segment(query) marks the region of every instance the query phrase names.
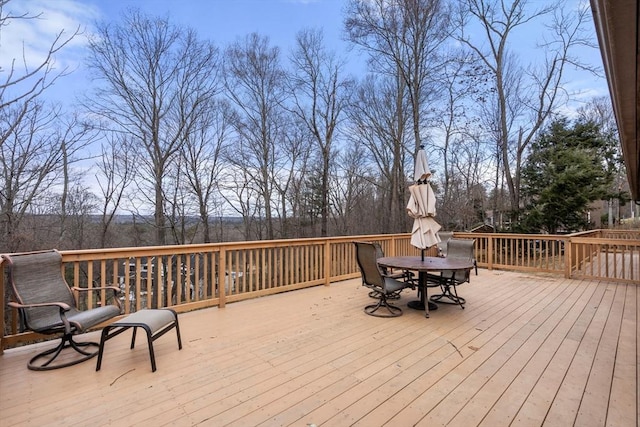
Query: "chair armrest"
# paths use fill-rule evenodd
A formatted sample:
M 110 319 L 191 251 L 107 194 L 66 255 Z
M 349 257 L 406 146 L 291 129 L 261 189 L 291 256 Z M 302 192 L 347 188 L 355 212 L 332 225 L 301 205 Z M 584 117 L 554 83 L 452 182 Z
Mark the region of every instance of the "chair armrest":
M 51 307 L 56 306 L 60 308 L 61 312 L 65 312 L 70 310 L 72 308 L 68 304 L 61 302 L 42 303 L 32 304 L 22 304 L 12 301 L 7 304 L 13 308 L 22 309 L 42 307 Z
M 19 309 L 24 309 L 44 307 L 58 307 L 59 311 L 60 320 L 64 326 L 65 333 L 69 333 L 71 330 L 71 326 L 66 316 L 66 312 L 70 311 L 71 307 L 67 304 L 62 302 L 38 303 L 32 304 L 21 304 L 17 302 L 12 301 L 8 302 L 8 306 Z
M 382 277 L 390 278 L 403 281 L 408 284 L 410 288 L 415 289 L 415 276 L 412 272 L 408 270 L 404 270 L 401 272 L 394 272 L 389 269 L 386 273 L 382 273 Z
M 415 278 L 415 274 L 411 271 L 407 270 L 403 270 L 403 273 L 402 271 L 404 281 L 408 284 L 411 289 L 415 289 L 416 283 L 417 283 L 417 279 Z

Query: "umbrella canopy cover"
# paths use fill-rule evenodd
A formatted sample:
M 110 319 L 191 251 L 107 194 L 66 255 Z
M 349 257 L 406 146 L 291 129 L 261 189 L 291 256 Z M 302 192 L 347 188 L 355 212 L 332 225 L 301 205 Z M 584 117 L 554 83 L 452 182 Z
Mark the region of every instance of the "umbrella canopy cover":
M 414 223 L 412 229 L 411 244 L 417 248 L 424 249 L 434 245 L 440 241 L 439 237 L 437 234 L 441 227 L 435 220 L 436 210 L 436 200 L 435 195 L 429 183 L 427 182 L 423 184 L 414 184 L 409 187 L 410 195 L 409 202 L 407 206 L 408 215 L 414 219 Z
M 409 216 L 413 218 L 417 218 L 436 215 L 436 200 L 435 195 L 429 183 L 423 184 L 414 184 L 409 187 L 410 197 L 407 209 Z
M 418 152 L 416 156 L 415 166 L 414 171 L 414 181 L 418 182 L 419 181 L 425 181 L 430 178 L 431 174 L 428 164 L 427 157 L 425 151 L 421 148 Z

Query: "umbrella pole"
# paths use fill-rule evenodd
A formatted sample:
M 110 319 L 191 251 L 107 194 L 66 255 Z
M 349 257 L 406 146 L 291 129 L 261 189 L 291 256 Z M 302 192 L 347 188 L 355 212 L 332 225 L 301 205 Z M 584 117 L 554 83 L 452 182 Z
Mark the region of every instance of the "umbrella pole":
M 424 251 L 426 250 L 422 249 L 421 252 L 421 259 L 423 262 L 425 257 L 424 255 Z

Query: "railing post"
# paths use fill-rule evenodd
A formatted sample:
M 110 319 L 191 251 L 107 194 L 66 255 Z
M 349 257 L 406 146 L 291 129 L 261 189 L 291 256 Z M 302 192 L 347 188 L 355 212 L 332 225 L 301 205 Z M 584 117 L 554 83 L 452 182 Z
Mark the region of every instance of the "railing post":
M 488 270 L 492 270 L 493 268 L 494 249 L 494 237 L 491 233 L 488 238 L 487 251 L 487 266 Z
M 325 286 L 330 286 L 331 280 L 331 269 L 332 265 L 331 252 L 331 248 L 330 241 L 327 239 L 324 244 L 324 257 L 325 261 L 324 266 L 324 282 Z
M 1 319 L 0 324 L 2 328 L 0 332 L 0 355 L 2 355 L 4 351 L 5 320 L 5 271 L 2 258 L 0 258 L 0 312 L 0 317 Z
M 224 308 L 226 303 L 226 249 L 223 247 L 221 247 L 219 253 L 218 279 L 218 285 L 219 301 L 218 308 Z
M 564 275 L 566 279 L 571 279 L 571 271 L 574 264 L 571 237 L 564 239 L 564 261 L 565 265 L 564 267 L 565 273 Z

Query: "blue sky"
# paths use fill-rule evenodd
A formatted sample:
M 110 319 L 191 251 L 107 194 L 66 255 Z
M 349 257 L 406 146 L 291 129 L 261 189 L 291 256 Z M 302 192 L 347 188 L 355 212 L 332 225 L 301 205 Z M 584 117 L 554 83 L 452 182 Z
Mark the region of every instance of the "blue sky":
M 28 12 L 32 14 L 41 13 L 40 19 L 28 21 L 13 21 L 10 27 L 3 28 L 0 50 L 0 60 L 5 69 L 9 58 L 19 58 L 23 55 L 20 50 L 24 44 L 28 58 L 35 60 L 43 54 L 42 50 L 60 29 L 71 31 L 79 26 L 89 33 L 96 21 L 117 22 L 128 8 L 136 8 L 151 16 L 169 16 L 172 23 L 191 27 L 196 30 L 201 38 L 210 40 L 220 48 L 254 31 L 269 36 L 272 44 L 280 47 L 285 55 L 294 43 L 296 33 L 303 28 L 323 28 L 326 43 L 339 54 L 346 54 L 347 44 L 341 38 L 343 21 L 342 12 L 345 0 L 11 0 L 7 7 L 18 13 Z M 69 95 L 84 92 L 81 88 L 86 82 L 86 76 L 83 72 L 83 63 L 86 52 L 84 48 L 84 38 L 79 37 L 57 59 L 58 66 L 78 70 L 71 79 L 67 78 L 50 91 L 49 98 L 69 99 Z M 350 65 L 357 70 L 362 70 L 362 62 L 352 51 Z
M 169 16 L 172 23 L 188 26 L 196 30 L 201 38 L 211 40 L 221 48 L 253 31 L 270 37 L 272 44 L 280 47 L 285 56 L 295 41 L 295 33 L 304 28 L 323 28 L 327 44 L 339 54 L 348 57 L 348 70 L 355 74 L 362 74 L 365 69 L 363 56 L 356 51 L 348 51 L 346 42 L 342 40 L 344 0 L 11 0 L 7 7 L 17 12 L 43 13 L 38 20 L 12 22 L 11 26 L 3 28 L 0 49 L 0 64 L 6 69 L 8 58 L 22 58 L 22 45 L 26 50 L 26 57 L 35 61 L 56 33 L 62 29 L 68 32 L 79 26 L 89 33 L 95 21 L 117 22 L 126 8 L 137 8 L 151 16 Z M 70 101 L 76 95 L 86 92 L 88 80 L 83 70 L 86 53 L 83 37 L 79 37 L 57 57 L 57 65 L 78 70 L 72 77 L 59 82 L 47 95 L 52 99 Z M 604 78 L 598 79 L 586 74 L 576 74 L 568 83 L 568 89 L 573 92 L 581 90 L 584 100 L 596 95 L 608 95 Z M 528 32 L 519 34 L 518 50 L 532 49 L 536 39 L 542 35 L 542 25 L 529 27 Z M 583 58 L 595 65 L 601 65 L 599 51 L 584 51 Z M 576 6 L 586 0 L 568 0 Z M 522 54 L 523 61 L 528 61 L 532 55 Z M 532 0 L 533 6 L 542 4 L 541 0 Z
M 130 7 L 138 8 L 147 14 L 163 16 L 169 14 L 172 22 L 192 27 L 203 37 L 211 40 L 217 44 L 223 45 L 249 33 L 256 32 L 270 36 L 273 43 L 285 49 L 293 43 L 296 31 L 305 27 L 319 27 L 325 29 L 327 38 L 338 43 L 342 24 L 341 11 L 345 4 L 344 0 L 172 0 L 86 0 L 107 19 L 117 18 L 122 11 Z

